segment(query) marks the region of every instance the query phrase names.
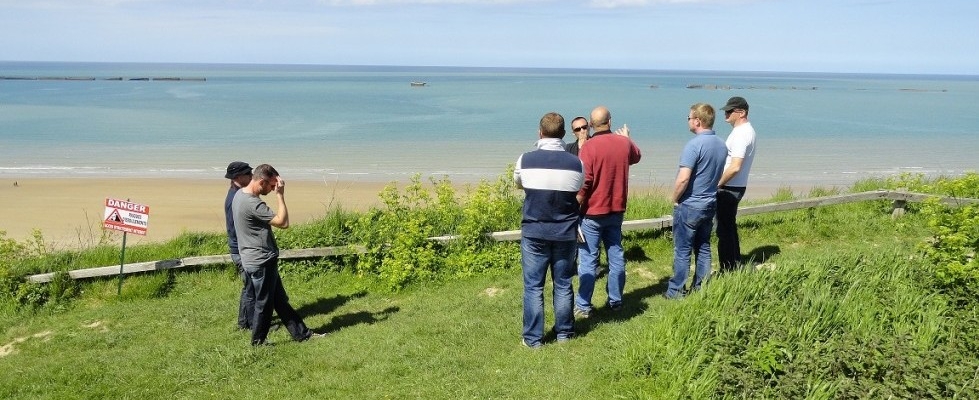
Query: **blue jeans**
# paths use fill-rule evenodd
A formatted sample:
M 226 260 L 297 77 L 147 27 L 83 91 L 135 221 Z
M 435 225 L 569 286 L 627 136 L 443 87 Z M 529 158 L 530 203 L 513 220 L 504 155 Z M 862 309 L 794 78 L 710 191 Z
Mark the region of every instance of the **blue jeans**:
M 574 293 L 572 282 L 575 271 L 574 257 L 575 249 L 575 241 L 555 241 L 523 237 L 521 241 L 521 259 L 524 286 L 523 301 L 523 337 L 527 344 L 532 347 L 541 344 L 544 332 L 544 302 L 543 293 L 548 269 L 550 269 L 553 281 L 553 303 L 555 318 L 554 329 L 559 340 L 570 339 L 574 334 L 573 297 Z
M 622 233 L 623 213 L 615 213 L 596 217 L 587 216 L 582 218 L 580 226 L 584 242 L 578 244 L 578 252 L 579 264 L 578 268 L 579 282 L 579 287 L 575 302 L 577 308 L 587 311 L 591 311 L 593 307 L 591 300 L 594 290 L 600 253 L 600 243 L 605 245 L 609 267 L 607 283 L 608 302 L 609 306 L 617 306 L 621 304 L 626 280 L 624 251 L 622 245 Z
M 673 298 L 682 296 L 689 272 L 691 254 L 695 255 L 696 261 L 695 273 L 691 290 L 697 290 L 709 277 L 711 270 L 711 256 L 710 239 L 716 207 L 712 206 L 705 209 L 695 208 L 682 203 L 674 207 L 672 229 L 674 240 L 674 253 L 673 276 L 669 282 L 666 297 Z
M 743 187 L 732 187 L 724 186 L 719 189 L 716 196 L 717 200 L 716 227 L 719 266 L 721 271 L 729 271 L 737 269 L 741 262 L 741 252 L 736 218 L 739 203 L 747 190 Z

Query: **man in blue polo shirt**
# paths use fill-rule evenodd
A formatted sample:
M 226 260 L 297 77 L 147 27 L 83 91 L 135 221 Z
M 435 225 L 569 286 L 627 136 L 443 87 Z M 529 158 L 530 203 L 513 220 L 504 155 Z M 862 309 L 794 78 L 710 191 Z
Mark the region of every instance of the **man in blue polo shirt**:
M 524 285 L 523 304 L 523 345 L 532 348 L 541 347 L 544 333 L 544 308 L 543 293 L 547 271 L 551 271 L 553 283 L 553 304 L 555 316 L 555 332 L 558 343 L 569 340 L 574 336 L 574 318 L 573 314 L 574 294 L 572 279 L 576 271 L 575 259 L 579 206 L 576 196 L 584 181 L 584 171 L 582 163 L 576 156 L 564 150 L 565 122 L 561 115 L 553 112 L 544 115 L 539 122 L 537 149 L 523 154 L 517 160 L 514 172 L 514 179 L 517 186 L 525 191 L 521 228 L 522 235 L 521 244 L 522 268 Z
M 727 153 L 725 142 L 716 136 L 712 128 L 715 120 L 714 108 L 705 102 L 692 105 L 687 118 L 689 130 L 695 135 L 685 146 L 682 152 L 672 197 L 674 205 L 673 218 L 674 254 L 673 277 L 670 279 L 665 297 L 670 298 L 682 297 L 689 271 L 691 254 L 695 256 L 695 274 L 690 290 L 698 290 L 711 273 L 711 254 L 710 241 L 716 209 L 716 196 L 718 183 L 723 171 Z

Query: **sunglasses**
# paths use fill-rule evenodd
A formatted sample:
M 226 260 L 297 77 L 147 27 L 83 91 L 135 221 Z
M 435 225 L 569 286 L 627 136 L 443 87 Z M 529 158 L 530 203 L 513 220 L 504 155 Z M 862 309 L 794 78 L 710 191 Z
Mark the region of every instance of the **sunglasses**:
M 588 126 L 586 124 L 585 126 L 575 127 L 573 129 L 574 132 L 578 132 L 580 131 L 587 130 L 588 128 Z

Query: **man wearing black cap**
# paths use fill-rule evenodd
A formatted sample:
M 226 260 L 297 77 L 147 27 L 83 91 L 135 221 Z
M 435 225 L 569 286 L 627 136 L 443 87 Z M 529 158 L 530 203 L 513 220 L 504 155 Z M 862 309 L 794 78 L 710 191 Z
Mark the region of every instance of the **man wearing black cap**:
M 232 211 L 232 201 L 236 193 L 250 182 L 252 177 L 252 169 L 246 162 L 234 161 L 228 165 L 225 178 L 230 179 L 231 183 L 225 201 L 226 230 L 228 239 L 229 251 L 231 258 L 243 280 L 243 286 L 240 297 L 238 320 L 238 328 L 250 331 L 253 319 L 255 298 L 252 288 L 251 281 L 243 271 Z
M 725 113 L 725 120 L 734 127 L 726 142 L 728 151 L 724 171 L 718 184 L 717 199 L 717 225 L 716 232 L 718 239 L 718 255 L 721 272 L 735 270 L 741 262 L 741 253 L 736 218 L 738 206 L 746 190 L 749 174 L 755 153 L 755 132 L 748 118 L 749 105 L 744 98 L 736 96 L 730 98 L 722 109 Z

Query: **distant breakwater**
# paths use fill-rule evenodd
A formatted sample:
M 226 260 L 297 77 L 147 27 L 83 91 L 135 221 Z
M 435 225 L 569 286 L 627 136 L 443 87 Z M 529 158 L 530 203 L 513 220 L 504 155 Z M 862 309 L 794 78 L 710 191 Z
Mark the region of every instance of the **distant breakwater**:
M 39 81 L 93 81 L 97 80 L 114 81 L 194 81 L 198 82 L 207 80 L 203 77 L 131 77 L 127 78 L 123 77 L 106 77 L 102 78 L 81 76 L 42 76 L 36 77 L 14 76 L 0 76 L 0 80 L 16 80 Z

